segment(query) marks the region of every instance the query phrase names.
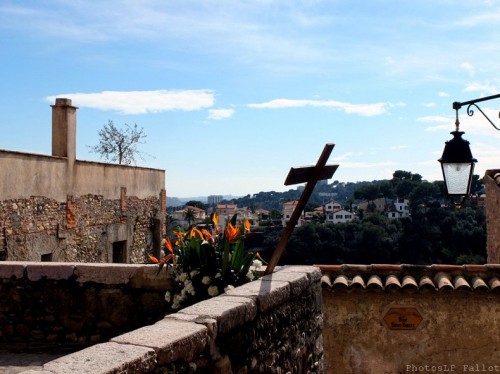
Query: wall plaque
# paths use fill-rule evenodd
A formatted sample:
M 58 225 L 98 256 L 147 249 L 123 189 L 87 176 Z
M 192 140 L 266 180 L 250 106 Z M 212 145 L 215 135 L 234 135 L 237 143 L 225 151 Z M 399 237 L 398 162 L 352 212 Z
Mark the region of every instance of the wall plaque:
M 419 325 L 423 319 L 422 317 L 416 308 L 390 308 L 385 315 L 383 319 L 387 327 L 391 330 L 416 330 Z

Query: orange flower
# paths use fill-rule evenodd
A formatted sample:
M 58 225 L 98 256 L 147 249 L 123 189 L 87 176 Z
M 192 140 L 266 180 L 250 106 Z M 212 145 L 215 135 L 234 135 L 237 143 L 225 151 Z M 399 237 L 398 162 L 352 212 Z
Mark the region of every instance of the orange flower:
M 212 222 L 214 226 L 218 226 L 217 225 L 219 221 L 220 216 L 215 213 L 212 213 L 211 218 Z
M 199 229 L 193 228 L 190 231 L 190 237 L 194 237 L 198 236 L 201 239 L 203 239 L 203 235 L 201 231 Z
M 250 227 L 251 227 L 250 223 L 248 219 L 245 220 L 245 226 L 244 224 L 245 230 L 246 232 L 250 232 Z
M 156 257 L 149 255 L 149 259 L 154 263 L 159 263 L 159 261 Z
M 239 234 L 239 228 L 235 228 L 230 222 L 226 227 L 225 231 L 225 235 L 228 239 L 230 241 L 234 241 L 237 237 Z
M 173 253 L 174 252 L 172 244 L 169 237 L 165 241 L 165 245 L 167 249 L 168 249 L 170 253 Z
M 204 229 L 203 228 L 202 232 L 206 240 L 212 240 L 212 236 L 210 232 L 208 230 Z

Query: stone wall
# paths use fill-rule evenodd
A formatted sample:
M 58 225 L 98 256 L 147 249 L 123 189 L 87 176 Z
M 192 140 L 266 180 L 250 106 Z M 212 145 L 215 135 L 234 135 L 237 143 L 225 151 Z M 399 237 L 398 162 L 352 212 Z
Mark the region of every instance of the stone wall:
M 3 262 L 0 267 L 0 349 L 18 350 L 60 349 L 64 351 L 79 349 L 98 343 L 104 342 L 117 335 L 157 321 L 164 317 L 166 310 L 164 294 L 169 282 L 164 271 L 158 276 L 154 265 L 124 265 Z
M 45 374 L 63 372 L 103 374 L 122 373 L 323 373 L 322 329 L 320 272 L 316 267 L 288 267 L 258 280 L 233 289 L 228 293 L 196 304 L 164 318 L 155 323 L 115 337 L 108 342 L 95 345 L 46 363 L 41 371 Z
M 495 264 L 500 264 L 500 174 L 500 170 L 487 170 L 482 180 L 486 188 L 486 212 L 487 234 L 487 249 L 488 263 Z
M 61 203 L 45 197 L 33 197 L 26 199 L 16 199 L 0 201 L 0 253 L 3 253 L 3 259 L 21 261 L 57 261 L 80 262 L 120 262 L 145 263 L 148 254 L 157 254 L 159 247 L 159 239 L 154 237 L 155 230 L 164 230 L 161 215 L 161 195 L 156 198 L 139 199 L 135 197 L 127 197 L 125 189 L 121 199 L 108 200 L 96 195 L 87 195 L 74 198 L 70 196 L 67 201 Z M 116 241 L 124 243 L 122 259 L 113 258 L 113 245 Z

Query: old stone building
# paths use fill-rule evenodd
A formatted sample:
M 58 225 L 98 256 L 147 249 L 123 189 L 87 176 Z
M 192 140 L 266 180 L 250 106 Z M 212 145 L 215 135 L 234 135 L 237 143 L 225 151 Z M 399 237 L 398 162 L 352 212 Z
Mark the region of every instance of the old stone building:
M 159 254 L 166 209 L 165 178 L 164 170 L 76 160 L 76 108 L 69 99 L 57 99 L 52 108 L 52 156 L 0 150 L 0 258 L 4 260 L 31 261 L 112 262 L 133 263 L 143 263 L 149 254 Z

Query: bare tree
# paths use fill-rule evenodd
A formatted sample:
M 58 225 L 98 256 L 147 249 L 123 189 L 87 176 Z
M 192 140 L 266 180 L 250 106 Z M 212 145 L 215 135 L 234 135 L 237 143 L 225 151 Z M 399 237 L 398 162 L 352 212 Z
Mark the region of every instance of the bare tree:
M 138 150 L 137 145 L 140 144 L 144 144 L 143 139 L 147 137 L 142 126 L 140 129 L 135 123 L 133 127 L 125 123 L 124 128 L 117 128 L 110 119 L 109 122 L 98 132 L 100 140 L 98 145 L 94 146 L 90 146 L 91 152 L 99 154 L 101 159 L 103 159 L 120 164 L 129 165 L 136 162 L 136 156 L 142 159 L 143 153 Z

